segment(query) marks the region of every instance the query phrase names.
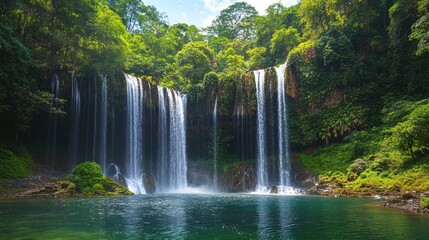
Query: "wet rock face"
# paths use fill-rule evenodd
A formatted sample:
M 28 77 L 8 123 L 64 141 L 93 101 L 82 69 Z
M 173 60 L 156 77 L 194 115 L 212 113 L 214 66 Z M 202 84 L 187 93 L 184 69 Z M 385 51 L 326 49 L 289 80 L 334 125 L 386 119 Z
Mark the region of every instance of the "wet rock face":
M 223 184 L 224 188 L 229 192 L 250 192 L 255 190 L 256 186 L 256 175 L 252 165 L 246 165 L 235 165 L 228 167 L 223 176 Z
M 209 186 L 214 183 L 213 182 L 213 172 L 212 167 L 205 163 L 198 162 L 196 163 L 192 163 L 188 165 L 188 176 L 187 174 L 188 185 L 194 187 L 205 186 Z
M 270 189 L 270 193 L 273 194 L 277 194 L 278 192 L 278 187 L 275 185 L 273 185 Z
M 145 175 L 144 173 L 143 184 L 145 188 L 146 192 L 147 193 L 155 193 L 156 189 L 156 182 L 154 176 L 148 173 L 146 173 Z

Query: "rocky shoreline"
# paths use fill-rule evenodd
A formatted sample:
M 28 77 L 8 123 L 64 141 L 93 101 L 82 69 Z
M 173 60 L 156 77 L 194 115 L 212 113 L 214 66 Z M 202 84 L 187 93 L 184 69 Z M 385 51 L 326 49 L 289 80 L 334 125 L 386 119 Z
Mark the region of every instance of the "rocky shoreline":
M 407 192 L 405 193 L 401 196 L 397 196 L 389 198 L 385 201 L 382 202 L 378 205 L 380 206 L 388 208 L 398 209 L 402 211 L 420 214 L 429 214 L 429 208 L 423 208 L 420 203 L 421 201 L 421 197 L 425 197 L 429 196 L 428 194 L 419 193 L 412 191 L 414 192 Z
M 44 168 L 40 168 L 30 175 L 22 179 L 6 180 L 1 180 L 0 185 L 0 199 L 27 198 L 54 197 L 79 196 L 79 194 L 74 194 L 70 192 L 70 187 L 69 182 L 62 180 L 66 177 L 57 172 L 48 171 Z M 308 190 L 304 193 L 310 195 L 316 195 L 334 197 L 355 197 L 374 198 L 383 200 L 378 205 L 381 207 L 396 209 L 406 212 L 421 214 L 429 214 L 429 208 L 421 206 L 421 198 L 429 198 L 429 192 L 419 192 L 415 191 L 399 192 L 394 192 L 394 193 L 384 190 L 380 190 L 368 192 L 353 192 L 348 189 L 334 188 L 325 185 L 312 183 L 315 184 L 310 189 L 306 186 Z
M 408 191 L 404 192 L 391 192 L 387 190 L 379 189 L 372 191 L 368 191 L 354 192 L 349 189 L 341 188 L 334 188 L 330 186 L 324 185 L 315 185 L 306 192 L 311 195 L 315 195 L 335 197 L 347 197 L 370 198 L 380 199 L 382 200 L 378 205 L 382 207 L 397 209 L 405 212 L 421 214 L 429 214 L 429 208 L 421 206 L 421 198 L 429 198 L 429 192 Z

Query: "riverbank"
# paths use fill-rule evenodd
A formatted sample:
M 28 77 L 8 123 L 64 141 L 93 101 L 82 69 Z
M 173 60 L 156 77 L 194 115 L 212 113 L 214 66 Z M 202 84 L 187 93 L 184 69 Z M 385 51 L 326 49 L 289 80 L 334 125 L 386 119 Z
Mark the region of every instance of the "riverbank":
M 97 164 L 92 162 L 84 162 L 76 167 L 69 175 L 59 172 L 43 166 L 37 166 L 34 172 L 23 178 L 15 179 L 0 179 L 0 198 L 27 198 L 50 197 L 84 196 L 91 196 L 95 195 L 104 196 L 131 195 L 134 194 L 125 187 L 113 181 L 112 179 L 104 177 L 101 171 L 101 167 Z
M 61 185 L 58 181 L 59 179 L 63 179 L 67 176 L 65 174 L 54 170 L 46 166 L 38 165 L 32 173 L 23 178 L 13 179 L 0 179 L 0 198 L 20 198 L 43 197 L 50 197 L 65 196 L 61 191 Z
M 334 197 L 357 198 L 370 198 L 383 199 L 378 205 L 382 207 L 397 209 L 402 211 L 421 214 L 429 214 L 429 208 L 426 206 L 422 206 L 422 198 L 429 198 L 429 192 L 412 191 L 396 192 L 389 191 L 388 189 L 377 189 L 377 192 L 373 189 L 366 191 L 361 191 L 355 192 L 350 189 L 335 187 L 324 184 L 318 184 L 307 191 L 308 194 L 313 195 L 327 196 Z

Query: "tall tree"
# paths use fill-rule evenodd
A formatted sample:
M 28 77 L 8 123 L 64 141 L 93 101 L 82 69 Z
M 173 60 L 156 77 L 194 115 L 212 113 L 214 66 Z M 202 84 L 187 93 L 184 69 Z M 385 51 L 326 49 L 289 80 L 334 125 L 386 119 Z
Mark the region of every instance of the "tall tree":
M 331 27 L 337 26 L 341 26 L 345 23 L 344 13 L 337 9 L 337 4 L 338 0 L 302 0 L 298 11 L 301 21 L 305 26 L 307 37 L 311 37 L 316 38 L 322 34 L 327 32 Z
M 211 26 L 209 26 L 207 30 L 209 34 L 214 35 L 220 37 L 225 37 L 229 39 L 242 39 L 249 40 L 255 36 L 254 21 L 255 17 L 257 16 L 257 12 L 255 8 L 249 4 L 245 2 L 237 2 L 221 11 L 219 16 L 213 21 Z
M 213 69 L 213 65 L 214 61 L 213 52 L 205 42 L 190 42 L 183 47 L 183 49 L 176 54 L 175 58 L 178 69 L 181 75 L 191 83 L 194 84 L 201 82 L 203 79 L 205 74 L 209 72 Z
M 129 32 L 133 32 L 139 29 L 138 23 L 138 17 L 140 13 L 140 7 L 143 3 L 143 1 L 141 0 L 108 0 L 109 7 L 120 16 L 124 24 Z

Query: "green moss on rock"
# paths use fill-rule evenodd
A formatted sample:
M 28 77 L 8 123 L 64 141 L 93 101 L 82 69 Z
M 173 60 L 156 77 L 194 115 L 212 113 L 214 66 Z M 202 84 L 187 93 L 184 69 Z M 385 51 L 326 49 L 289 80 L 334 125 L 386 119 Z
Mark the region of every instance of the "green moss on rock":
M 67 179 L 75 185 L 77 193 L 82 193 L 86 195 L 110 195 L 108 196 L 117 195 L 132 195 L 133 193 L 123 186 L 118 184 L 111 179 L 103 176 L 101 168 L 97 163 L 93 162 L 84 162 L 75 167 L 71 174 L 68 175 Z

